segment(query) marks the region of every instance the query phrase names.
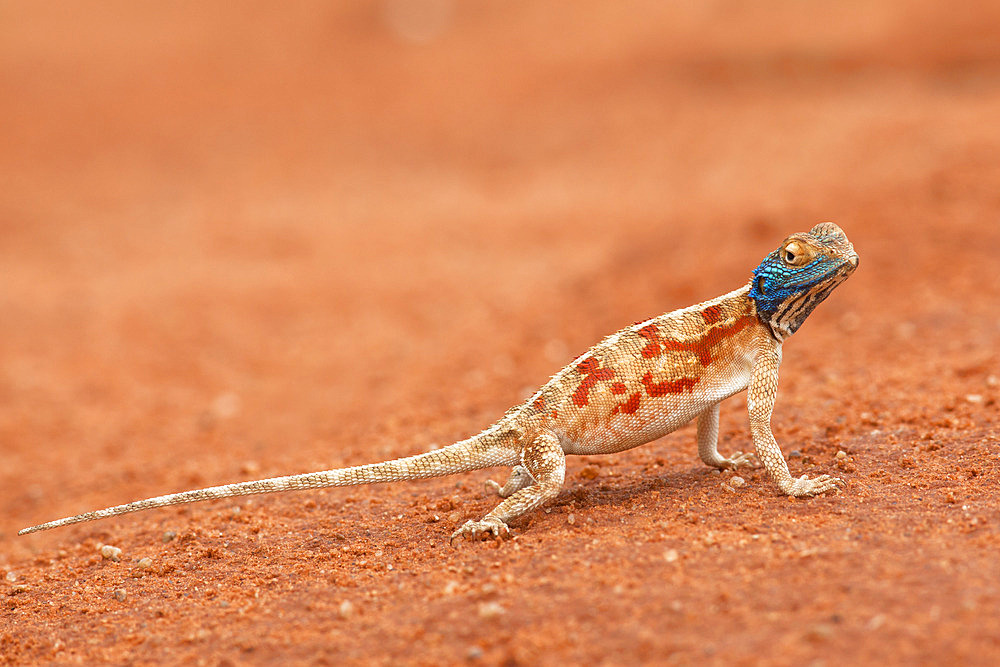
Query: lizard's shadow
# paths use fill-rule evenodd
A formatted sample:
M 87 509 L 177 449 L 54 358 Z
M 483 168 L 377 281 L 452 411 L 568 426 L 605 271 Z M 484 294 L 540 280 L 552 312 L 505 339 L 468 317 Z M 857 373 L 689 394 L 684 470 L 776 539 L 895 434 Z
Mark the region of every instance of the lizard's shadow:
M 708 469 L 703 471 L 693 467 L 691 469 L 674 472 L 651 473 L 640 478 L 615 479 L 568 480 L 566 486 L 554 500 L 545 506 L 551 510 L 569 507 L 580 511 L 607 506 L 621 507 L 629 505 L 631 501 L 649 501 L 654 504 L 642 511 L 654 511 L 659 507 L 679 506 L 697 496 L 702 489 L 721 478 Z M 534 519 L 534 515 L 524 516 L 527 524 Z M 652 491 L 658 491 L 659 495 L 653 499 Z

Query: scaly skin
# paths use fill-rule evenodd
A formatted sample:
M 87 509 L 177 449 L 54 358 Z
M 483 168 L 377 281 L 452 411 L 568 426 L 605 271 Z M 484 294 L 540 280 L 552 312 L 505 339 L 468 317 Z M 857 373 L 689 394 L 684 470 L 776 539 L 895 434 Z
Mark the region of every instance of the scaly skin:
M 555 498 L 564 483 L 566 454 L 610 454 L 646 444 L 697 418 L 698 455 L 706 465 L 729 470 L 752 461 L 751 454 L 720 455 L 717 448 L 719 403 L 746 389 L 749 419 L 756 455 L 782 493 L 800 498 L 836 489 L 844 481 L 828 475 L 793 478 L 771 431 L 770 420 L 776 396 L 782 341 L 796 331 L 814 307 L 855 270 L 859 258 L 844 234 L 834 223 L 822 223 L 808 233 L 792 234 L 757 267 L 749 284 L 721 297 L 637 323 L 604 339 L 559 372 L 523 404 L 508 411 L 497 423 L 474 437 L 433 452 L 381 463 L 219 486 L 153 498 L 25 528 L 20 534 L 161 506 L 267 492 L 385 482 L 432 477 L 496 466 L 514 466 L 507 484 L 486 482 L 504 500 L 480 521 L 467 521 L 451 537 L 507 536 L 510 521 Z

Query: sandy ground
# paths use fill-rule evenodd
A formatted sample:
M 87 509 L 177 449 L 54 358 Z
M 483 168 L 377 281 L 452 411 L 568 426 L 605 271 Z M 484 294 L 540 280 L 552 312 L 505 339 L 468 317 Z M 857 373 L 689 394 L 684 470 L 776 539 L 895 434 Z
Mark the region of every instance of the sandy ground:
M 532 2 L 397 2 L 276 5 L 272 4 L 3 3 L 0 19 L 0 663 L 235 664 L 998 664 L 1000 641 L 1000 5 L 990 2 L 574 2 L 573 9 Z M 160 510 L 19 538 L 16 529 L 56 517 L 197 486 L 367 462 L 423 451 L 479 431 L 597 339 L 623 325 L 732 290 L 786 235 L 826 219 L 841 223 L 861 255 L 861 267 L 786 345 L 774 430 L 795 474 L 833 472 L 849 481 L 842 493 L 804 501 L 781 497 L 759 469 L 741 472 L 748 485 L 735 492 L 696 459 L 693 427 L 619 456 L 570 459 L 566 488 L 551 506 L 516 523 L 514 540 L 448 547 L 453 527 L 491 508 L 482 483 L 500 470 L 398 485 L 284 494 Z M 722 451 L 751 447 L 742 396 L 723 404 Z M 123 549 L 120 562 L 101 559 L 101 543 Z

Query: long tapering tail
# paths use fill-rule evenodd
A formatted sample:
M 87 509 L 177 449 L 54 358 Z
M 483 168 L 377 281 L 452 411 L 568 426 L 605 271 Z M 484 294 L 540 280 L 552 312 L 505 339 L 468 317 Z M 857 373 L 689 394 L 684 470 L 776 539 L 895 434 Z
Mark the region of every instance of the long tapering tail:
M 513 465 L 517 462 L 512 449 L 503 445 L 493 428 L 478 435 L 443 448 L 422 454 L 383 462 L 338 469 L 229 484 L 159 496 L 48 522 L 20 530 L 19 535 L 165 506 L 238 496 L 296 490 L 400 481 L 443 476 L 501 465 Z

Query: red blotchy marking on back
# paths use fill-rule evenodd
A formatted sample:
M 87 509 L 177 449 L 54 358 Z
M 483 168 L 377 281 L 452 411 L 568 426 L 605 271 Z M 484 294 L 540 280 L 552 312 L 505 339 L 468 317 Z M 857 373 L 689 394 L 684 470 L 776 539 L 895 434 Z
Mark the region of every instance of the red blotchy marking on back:
M 663 338 L 659 330 L 654 325 L 650 325 L 637 332 L 651 342 L 642 351 L 643 356 L 650 358 L 666 352 L 690 352 L 697 356 L 702 366 L 706 367 L 713 362 L 713 348 L 724 339 L 735 335 L 754 322 L 755 318 L 748 316 L 736 320 L 732 325 L 711 327 L 702 337 L 688 341 L 678 341 Z M 721 317 L 721 308 L 717 306 L 712 306 L 705 309 L 702 313 L 706 320 L 710 317 L 714 317 L 718 308 L 718 316 Z
M 611 413 L 612 416 L 619 413 L 624 414 L 633 414 L 639 409 L 641 394 L 638 392 L 634 392 L 625 403 L 616 404 Z
M 578 407 L 583 407 L 589 404 L 589 392 L 598 382 L 612 379 L 615 374 L 614 369 L 608 368 L 600 368 L 597 360 L 592 357 L 590 357 L 578 363 L 576 370 L 584 376 L 583 380 L 571 397 L 573 401 Z
M 638 330 L 638 334 L 649 341 L 647 345 L 641 351 L 642 355 L 647 358 L 651 358 L 661 354 L 661 343 L 663 339 L 658 329 L 655 325 L 650 324 Z
M 621 382 L 616 382 L 611 385 L 612 392 L 615 394 L 621 394 L 626 392 L 626 386 Z
M 700 382 L 700 378 L 691 378 L 687 377 L 674 380 L 670 380 L 658 383 L 654 383 L 650 373 L 646 373 L 641 380 L 649 396 L 654 397 L 661 397 L 670 394 L 679 394 L 685 391 L 691 392 L 696 384 Z
M 702 364 L 706 366 L 713 360 L 712 349 L 726 338 L 734 336 L 741 331 L 752 324 L 756 320 L 751 316 L 746 316 L 737 320 L 730 325 L 713 327 L 701 338 L 696 342 L 698 355 Z
M 712 362 L 711 345 L 705 345 L 705 337 L 691 341 L 682 342 L 671 340 L 664 340 L 662 346 L 664 351 L 691 352 L 698 356 L 701 365 L 706 367 Z
M 704 308 L 700 313 L 707 324 L 714 324 L 720 321 L 723 317 L 723 311 L 721 305 L 715 305 Z
M 544 396 L 539 396 L 532 402 L 532 406 L 535 410 L 540 412 L 545 409 L 545 400 Z

